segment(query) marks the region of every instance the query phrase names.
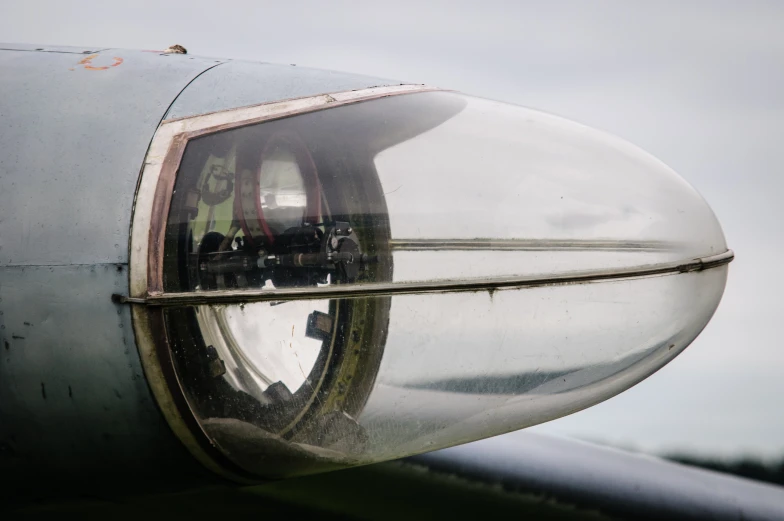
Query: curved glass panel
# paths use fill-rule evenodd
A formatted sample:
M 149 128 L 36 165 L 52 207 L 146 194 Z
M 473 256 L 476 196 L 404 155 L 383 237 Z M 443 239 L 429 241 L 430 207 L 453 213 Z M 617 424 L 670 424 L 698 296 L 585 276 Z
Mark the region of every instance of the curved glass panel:
M 332 274 L 351 282 L 413 281 L 559 273 L 576 270 L 625 267 L 714 255 L 726 251 L 723 234 L 710 208 L 691 187 L 658 160 L 619 139 L 557 117 L 514 106 L 440 91 L 392 97 L 334 108 L 224 132 L 190 142 L 176 186 L 181 196 L 196 199 L 197 215 L 172 213 L 169 224 L 188 224 L 193 231 L 190 249 L 203 252 L 186 260 L 192 271 L 198 263 L 206 275 L 193 287 L 167 277 L 167 290 L 261 287 L 268 279 L 275 286 L 307 286 Z M 392 237 L 383 244 L 363 242 L 361 235 L 372 228 L 381 228 Z M 329 234 L 340 221 L 357 234 Z M 230 260 L 255 273 L 249 274 L 226 268 Z M 292 254 L 306 253 L 295 270 Z M 366 271 L 372 263 L 380 263 L 383 269 Z
M 621 140 L 553 116 L 518 107 L 452 93 L 436 92 L 393 96 L 221 131 L 188 142 L 172 196 L 164 249 L 163 280 L 165 292 L 230 296 L 229 303 L 165 307 L 166 331 L 182 391 L 211 441 L 239 466 L 259 476 L 287 476 L 398 457 L 494 435 L 565 415 L 617 394 L 657 370 L 689 344 L 709 320 L 723 293 L 726 267 L 688 273 L 677 264 L 726 252 L 723 234 L 710 208 L 690 186 L 660 162 Z M 499 280 L 512 277 L 558 277 L 575 273 L 597 273 L 578 284 L 503 290 Z M 443 289 L 420 289 L 435 281 L 452 281 L 454 286 L 482 280 L 485 291 L 442 293 Z M 639 268 L 658 275 L 605 281 L 608 274 Z M 346 298 L 325 298 L 319 290 L 348 287 Z M 277 301 L 244 302 L 270 291 Z M 369 296 L 368 291 L 383 286 L 387 296 Z

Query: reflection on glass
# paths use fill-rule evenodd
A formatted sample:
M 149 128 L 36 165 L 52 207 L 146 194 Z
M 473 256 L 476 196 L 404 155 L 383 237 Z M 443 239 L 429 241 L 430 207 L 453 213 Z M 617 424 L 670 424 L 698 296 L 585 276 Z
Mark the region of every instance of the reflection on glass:
M 254 303 L 230 306 L 203 307 L 197 311 L 196 316 L 206 344 L 214 347 L 219 358 L 223 361 L 226 378 L 236 389 L 241 390 L 261 400 L 267 400 L 262 394 L 271 386 L 275 386 L 275 391 L 287 395 L 295 393 L 305 384 L 312 385 L 309 376 L 315 366 L 322 347 L 323 339 L 320 334 L 315 338 L 308 337 L 313 335 L 306 326 L 311 316 L 317 317 L 328 316 L 329 306 L 327 301 L 297 301 L 287 303 L 275 309 L 267 303 Z M 325 322 L 321 326 L 322 332 L 331 324 Z
M 337 302 L 336 307 L 374 308 L 387 316 L 372 323 L 388 330 L 381 363 L 371 385 L 352 389 L 350 377 L 343 384 L 314 376 L 308 385 L 321 386 L 310 405 L 279 397 L 251 410 L 227 411 L 222 404 L 235 403 L 240 393 L 217 395 L 212 384 L 189 388 L 207 429 L 239 465 L 256 474 L 274 476 L 324 470 L 335 464 L 350 465 L 391 459 L 522 428 L 568 414 L 613 396 L 651 374 L 681 352 L 707 324 L 722 294 L 727 267 L 696 273 L 622 281 L 489 292 L 394 296 L 390 307 L 370 299 Z M 368 346 L 360 336 L 345 330 L 336 332 L 331 348 L 356 356 L 353 368 L 330 366 L 335 373 L 361 375 L 361 354 Z M 242 320 L 301 325 L 285 307 L 294 303 L 245 311 Z M 311 412 L 297 418 L 292 429 L 292 415 L 285 422 L 271 423 L 270 418 L 287 414 L 282 405 L 295 403 Z M 270 466 L 267 454 L 271 441 L 290 458 L 280 466 Z M 337 405 L 337 397 L 363 402 L 361 407 Z M 252 354 L 256 346 L 250 341 L 238 347 Z
M 726 250 L 723 235 L 710 208 L 681 178 L 651 156 L 616 138 L 557 117 L 514 106 L 450 93 L 438 92 L 389 97 L 235 129 L 192 141 L 188 147 L 178 179 L 170 225 L 188 226 L 192 233 L 185 263 L 200 273 L 198 289 L 246 288 L 308 286 L 321 283 L 388 281 L 389 266 L 395 264 L 394 282 L 542 274 L 599 268 L 622 268 L 719 254 Z M 387 242 L 368 240 L 379 231 L 392 235 Z M 169 289 L 187 289 L 177 280 Z
M 167 334 L 183 392 L 207 435 L 230 459 L 253 474 L 270 477 L 298 474 L 403 456 L 509 431 L 565 415 L 617 394 L 657 370 L 688 345 L 708 321 L 723 294 L 725 267 L 694 273 L 502 291 L 492 285 L 498 277 L 555 276 L 588 270 L 619 270 L 712 256 L 726 251 L 723 235 L 709 207 L 685 182 L 654 158 L 617 139 L 556 117 L 500 103 L 443 92 L 394 96 L 242 127 L 194 139 L 186 147 L 173 194 L 164 254 L 164 290 L 205 294 L 237 289 L 256 294 L 282 289 L 316 291 L 307 300 L 242 303 L 169 307 L 165 312 Z M 368 297 L 362 293 L 374 285 L 446 280 L 461 282 L 487 279 L 487 291 Z M 318 289 L 344 285 L 356 291 L 352 298 L 318 299 Z
M 271 226 L 278 230 L 285 230 L 302 224 L 307 201 L 304 184 L 294 153 L 286 148 L 277 147 L 263 158 L 260 166 L 259 185 L 261 207 L 267 220 Z
M 560 417 L 613 396 L 663 366 L 689 344 L 708 322 L 722 294 L 726 275 L 726 267 L 703 273 L 583 285 L 463 294 L 395 296 L 391 310 L 390 332 L 375 387 L 359 420 L 372 440 L 367 451 L 375 460 L 393 458 L 506 432 Z

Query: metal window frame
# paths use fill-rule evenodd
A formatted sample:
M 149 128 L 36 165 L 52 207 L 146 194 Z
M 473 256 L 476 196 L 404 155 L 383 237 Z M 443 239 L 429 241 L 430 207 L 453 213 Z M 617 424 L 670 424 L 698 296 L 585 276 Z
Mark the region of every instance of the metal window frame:
M 116 302 L 140 302 L 152 297 L 167 298 L 162 289 L 163 243 L 175 180 L 186 146 L 190 140 L 217 132 L 287 117 L 390 96 L 441 90 L 423 85 L 404 84 L 395 86 L 379 87 L 325 94 L 260 104 L 165 121 L 156 130 L 146 156 L 135 196 L 129 243 L 129 297 L 114 298 Z M 186 398 L 176 372 L 165 330 L 163 307 L 134 305 L 131 309 L 134 332 L 146 378 L 164 417 L 175 434 L 197 460 L 210 470 L 230 480 L 245 484 L 258 483 L 260 479 L 239 467 L 217 448 L 203 429 Z

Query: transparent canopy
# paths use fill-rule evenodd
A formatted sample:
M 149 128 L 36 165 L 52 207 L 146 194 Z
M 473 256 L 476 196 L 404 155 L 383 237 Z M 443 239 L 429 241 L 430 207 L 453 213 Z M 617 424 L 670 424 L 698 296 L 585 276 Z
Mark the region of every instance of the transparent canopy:
M 660 162 L 624 141 L 560 118 L 505 104 L 442 91 L 384 97 L 217 132 L 188 141 L 178 172 L 167 223 L 163 268 L 164 294 L 180 298 L 164 309 L 166 333 L 183 394 L 206 435 L 232 462 L 254 476 L 281 477 L 395 458 L 503 433 L 569 414 L 615 395 L 653 373 L 684 349 L 709 321 L 722 295 L 729 257 L 720 226 L 709 207 L 689 185 Z

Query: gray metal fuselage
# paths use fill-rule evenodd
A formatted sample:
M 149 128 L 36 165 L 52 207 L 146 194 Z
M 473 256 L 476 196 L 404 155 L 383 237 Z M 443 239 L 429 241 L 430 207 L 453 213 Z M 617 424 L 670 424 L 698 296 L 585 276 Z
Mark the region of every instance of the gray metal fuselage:
M 0 472 L 3 494 L 25 493 L 40 497 L 81 493 L 88 482 L 91 494 L 176 490 L 214 482 L 219 479 L 199 464 L 172 432 L 154 399 L 142 369 L 129 306 L 111 303 L 112 294 L 129 294 L 129 237 L 137 185 L 150 142 L 162 121 L 239 107 L 318 94 L 398 84 L 390 80 L 289 66 L 209 59 L 151 51 L 0 45 L 0 355 Z M 725 519 L 784 519 L 784 493 L 773 487 L 699 471 L 686 471 L 678 465 L 524 433 L 502 441 L 491 440 L 413 458 L 414 462 L 495 485 L 499 483 L 634 517 L 638 515 Z
M 128 293 L 129 232 L 138 178 L 151 139 L 161 121 L 271 101 L 395 83 L 374 78 L 289 66 L 229 61 L 145 51 L 0 45 L 0 329 L 0 473 L 16 482 L 33 482 L 43 476 L 66 478 L 71 484 L 100 475 L 112 480 L 124 478 L 160 483 L 199 481 L 210 476 L 187 452 L 164 421 L 145 380 L 136 345 L 128 306 L 111 304 L 112 293 Z

